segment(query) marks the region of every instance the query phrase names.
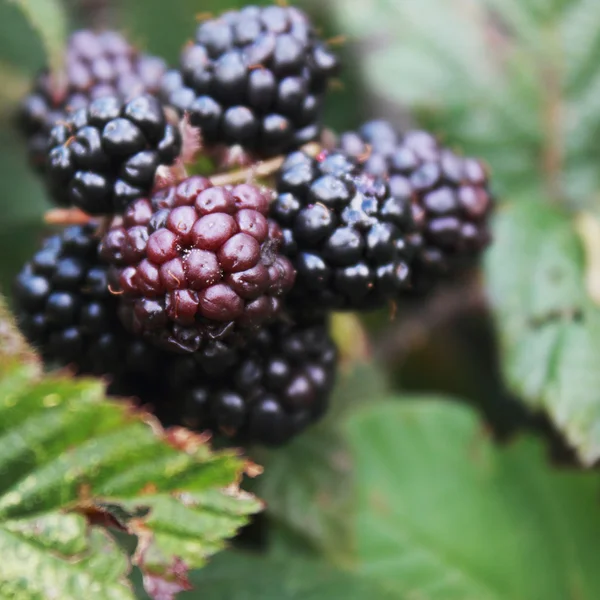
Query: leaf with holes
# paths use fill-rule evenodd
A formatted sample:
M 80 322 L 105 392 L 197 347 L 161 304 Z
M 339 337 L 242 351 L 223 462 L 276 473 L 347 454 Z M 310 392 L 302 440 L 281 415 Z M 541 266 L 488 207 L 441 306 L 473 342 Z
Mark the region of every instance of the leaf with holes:
M 0 590 L 12 590 L 0 597 L 78 599 L 82 597 L 116 599 L 133 597 L 124 579 L 129 565 L 112 540 L 95 527 L 88 533 L 86 523 L 108 525 L 137 536 L 139 540 L 134 560 L 152 581 L 166 576 L 185 588 L 187 569 L 203 565 L 206 558 L 220 549 L 261 505 L 255 498 L 240 491 L 238 484 L 247 464 L 232 452 L 212 453 L 205 440 L 184 430 L 163 431 L 155 420 L 123 402 L 106 400 L 102 384 L 91 380 L 76 380 L 63 376 L 43 376 L 37 362 L 20 339 L 0 305 L 0 547 L 5 558 L 0 566 Z
M 509 385 L 533 407 L 545 410 L 585 462 L 591 463 L 600 458 L 600 311 L 588 294 L 587 278 L 588 258 L 574 222 L 564 212 L 540 203 L 521 202 L 505 208 L 497 218 L 495 238 L 486 266 L 491 302 L 497 317 L 503 352 L 503 367 Z
M 403 398 L 402 401 L 366 408 L 349 420 L 348 431 L 356 468 L 356 491 L 359 503 L 357 534 L 362 573 L 401 598 L 426 598 L 430 600 L 562 600 L 569 598 L 594 600 L 600 597 L 600 572 L 598 562 L 600 515 L 597 508 L 600 485 L 594 473 L 560 473 L 549 468 L 542 445 L 531 439 L 522 440 L 508 448 L 496 449 L 481 428 L 475 414 L 465 407 L 441 398 Z

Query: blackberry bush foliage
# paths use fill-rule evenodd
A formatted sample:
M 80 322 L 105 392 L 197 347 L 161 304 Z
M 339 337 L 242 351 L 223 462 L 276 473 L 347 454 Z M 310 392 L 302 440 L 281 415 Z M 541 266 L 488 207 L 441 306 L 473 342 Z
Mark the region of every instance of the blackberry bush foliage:
M 238 11 L 232 11 L 199 24 L 194 42 L 183 50 L 179 70 L 168 71 L 162 82 L 163 99 L 181 113 L 188 112 L 193 125 L 201 128 L 203 138 L 207 144 L 240 145 L 262 157 L 274 155 L 317 139 L 321 130 L 321 111 L 328 82 L 338 69 L 338 59 L 317 36 L 308 17 L 297 8 L 280 6 L 257 7 L 251 6 Z
M 434 280 L 442 274 L 454 271 L 475 261 L 490 242 L 489 219 L 493 204 L 486 168 L 481 161 L 471 158 L 464 158 L 439 144 L 434 136 L 424 131 L 410 131 L 400 136 L 389 122 L 373 121 L 364 125 L 358 132 L 344 133 L 339 140 L 341 149 L 354 157 L 366 157 L 363 166 L 364 171 L 376 177 L 387 179 L 394 199 L 411 202 L 418 233 L 415 271 L 421 282 Z
M 282 235 L 278 226 L 267 218 L 271 193 L 249 184 L 233 186 L 213 186 L 207 178 L 192 177 L 173 187 L 157 192 L 151 200 L 141 199 L 134 202 L 122 219 L 117 219 L 103 240 L 101 252 L 103 258 L 115 266 L 114 283 L 120 294 L 122 320 L 128 329 L 151 339 L 160 345 L 183 351 L 199 351 L 205 340 L 233 336 L 241 329 L 255 330 L 262 324 L 271 320 L 280 310 L 282 296 L 289 291 L 294 281 L 294 271 L 289 261 L 278 253 Z
M 115 96 L 124 101 L 145 93 L 154 94 L 158 92 L 162 76 L 166 70 L 166 63 L 160 58 L 138 53 L 125 39 L 122 35 L 114 31 L 105 31 L 98 33 L 88 30 L 81 30 L 74 33 L 69 39 L 65 55 L 64 72 L 52 73 L 46 70 L 37 75 L 32 91 L 22 102 L 19 114 L 19 125 L 28 142 L 31 161 L 35 168 L 42 170 L 46 164 L 46 152 L 50 130 L 58 123 L 65 120 L 68 111 L 84 108 L 93 100 L 105 96 Z

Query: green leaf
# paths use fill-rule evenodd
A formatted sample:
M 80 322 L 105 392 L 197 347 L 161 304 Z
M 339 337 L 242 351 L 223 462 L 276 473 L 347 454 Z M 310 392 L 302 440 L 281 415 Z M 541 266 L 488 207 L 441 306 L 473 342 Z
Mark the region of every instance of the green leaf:
M 271 452 L 265 459 L 265 472 L 258 481 L 257 493 L 267 504 L 270 516 L 280 525 L 315 551 L 324 553 L 331 559 L 344 565 L 352 561 L 354 546 L 348 515 L 352 513 L 351 466 L 347 448 L 337 431 L 322 426 L 294 440 L 287 448 Z
M 585 462 L 591 463 L 600 458 L 600 374 L 600 311 L 588 294 L 586 282 L 587 257 L 573 222 L 563 211 L 543 204 L 523 201 L 507 207 L 498 215 L 495 230 L 495 243 L 489 254 L 486 267 L 490 298 L 496 315 L 502 344 L 503 368 L 510 387 L 533 407 L 545 410 Z
M 479 155 L 491 164 L 494 175 L 494 187 L 500 198 L 545 189 L 553 198 L 567 201 L 577 207 L 590 206 L 600 183 L 600 171 L 595 167 L 600 127 L 600 64 L 597 59 L 600 46 L 600 4 L 592 0 L 423 0 L 416 2 L 337 0 L 334 4 L 337 19 L 343 29 L 361 41 L 362 70 L 366 86 L 375 96 L 409 108 L 422 123 L 442 135 L 447 143 L 459 145 L 463 151 Z M 577 176 L 583 171 L 587 178 Z
M 350 573 L 333 569 L 315 561 L 305 561 L 294 556 L 280 557 L 259 557 L 238 553 L 224 553 L 215 559 L 203 570 L 192 574 L 191 580 L 198 591 L 180 594 L 178 600 L 340 600 L 390 600 L 398 598 L 379 589 L 366 579 Z
M 538 112 L 540 91 L 537 79 L 532 77 L 539 69 L 532 56 L 518 47 L 514 53 L 510 47 L 505 56 L 496 56 L 491 49 L 504 49 L 499 40 L 491 36 L 490 18 L 484 2 L 433 0 L 424 0 L 418 3 L 378 0 L 362 10 L 358 7 L 360 0 L 338 0 L 335 5 L 339 23 L 354 36 L 365 39 L 365 50 L 361 51 L 362 71 L 366 87 L 377 96 L 402 106 L 407 106 L 450 145 L 459 144 L 464 151 L 482 156 L 491 164 L 496 175 L 496 189 L 502 193 L 507 189 L 532 187 L 539 172 L 541 150 L 544 140 Z
M 62 68 L 67 31 L 67 23 L 65 10 L 60 0 L 8 0 L 18 6 L 22 11 L 43 42 L 50 68 L 53 73 L 58 73 Z
M 382 396 L 384 387 L 381 374 L 371 367 L 359 365 L 342 376 L 332 400 L 332 412 L 326 421 L 290 443 L 284 448 L 258 453 L 256 458 L 265 468 L 265 473 L 257 480 L 256 493 L 266 502 L 268 513 L 283 530 L 314 551 L 325 554 L 331 561 L 343 565 L 349 565 L 354 561 L 355 545 L 350 516 L 354 509 L 352 489 L 352 467 L 348 449 L 338 429 L 342 414 L 364 398 Z
M 0 60 L 0 119 L 4 119 L 12 116 L 12 112 L 15 106 L 23 97 L 27 92 L 30 86 L 30 82 L 27 76 L 2 60 Z
M 51 598 L 66 600 L 79 600 L 84 595 L 102 600 L 131 600 L 135 598 L 126 579 L 129 567 L 127 558 L 107 533 L 97 529 L 88 530 L 86 519 L 82 516 L 56 513 L 23 520 L 16 519 L 0 525 L 0 548 L 3 558 L 0 568 L 0 597 L 18 600 L 45 600 Z
M 600 535 L 599 487 L 595 473 L 561 473 L 547 466 L 541 444 L 528 438 L 501 450 L 494 447 L 468 408 L 441 398 L 417 399 L 404 398 L 403 401 L 368 407 L 351 418 L 347 428 L 355 462 L 359 513 L 356 523 L 362 572 L 400 597 L 433 600 L 562 600 L 569 598 L 592 600 L 600 597 L 600 573 L 597 560 Z
M 240 490 L 238 484 L 247 464 L 231 451 L 213 453 L 202 438 L 180 428 L 164 432 L 154 419 L 122 401 L 108 401 L 100 382 L 57 375 L 43 376 L 39 365 L 0 305 L 0 547 L 6 559 L 0 566 L 0 588 L 20 590 L 16 598 L 132 598 L 124 579 L 129 564 L 103 532 L 93 530 L 88 537 L 86 521 L 109 525 L 138 536 L 139 542 L 133 562 L 154 577 L 169 575 L 174 562 L 183 561 L 189 568 L 202 566 L 206 558 L 218 551 L 261 505 L 256 499 Z

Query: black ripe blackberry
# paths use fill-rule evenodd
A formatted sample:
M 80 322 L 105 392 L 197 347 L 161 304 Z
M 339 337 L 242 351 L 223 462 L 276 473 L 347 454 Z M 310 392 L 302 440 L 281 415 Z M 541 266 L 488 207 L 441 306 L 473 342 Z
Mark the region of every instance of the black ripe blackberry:
M 18 275 L 14 290 L 19 325 L 28 339 L 49 364 L 75 366 L 78 372 L 108 375 L 112 380 L 139 374 L 150 377 L 157 373 L 159 359 L 158 352 L 140 340 L 136 340 L 124 330 L 117 317 L 117 301 L 108 288 L 108 267 L 98 259 L 98 239 L 95 235 L 95 225 L 69 227 L 60 234 L 48 238 Z
M 441 146 L 433 136 L 423 131 L 412 131 L 400 136 L 386 121 L 373 121 L 364 125 L 358 133 L 350 132 L 341 136 L 340 145 L 343 150 L 354 157 L 367 157 L 363 165 L 364 171 L 378 177 L 389 178 L 390 189 L 396 199 L 412 202 L 414 216 L 419 235 L 415 241 L 417 248 L 414 268 L 417 284 L 429 285 L 428 281 L 474 262 L 490 242 L 489 219 L 493 204 L 486 168 L 479 160 L 464 158 Z
M 406 239 L 412 225 L 409 199 L 393 197 L 386 183 L 365 174 L 342 152 L 323 153 L 315 159 L 299 151 L 288 156 L 280 171 L 278 181 L 278 196 L 271 208 L 271 216 L 282 227 L 284 236 L 284 253 L 291 258 L 297 273 L 297 280 L 291 298 L 301 307 L 328 308 L 344 310 L 370 309 L 382 306 L 410 284 L 410 268 L 411 248 Z
M 124 101 L 145 93 L 156 94 L 159 88 L 160 81 L 166 69 L 165 61 L 156 57 L 140 54 L 117 32 L 107 31 L 97 33 L 87 30 L 81 30 L 71 34 L 66 51 L 64 72 L 52 75 L 45 70 L 37 76 L 32 92 L 22 101 L 19 113 L 19 125 L 28 142 L 31 161 L 36 168 L 44 169 L 49 132 L 56 123 L 64 120 L 68 111 L 86 107 L 92 99 L 114 94 Z
M 177 358 L 172 365 L 170 381 L 173 389 L 170 395 L 176 402 L 163 407 L 167 421 L 199 430 L 211 430 L 232 438 L 235 442 L 274 445 L 283 444 L 325 414 L 336 371 L 336 351 L 324 321 L 307 325 L 279 321 L 260 330 L 256 338 L 239 354 L 235 363 L 224 360 L 219 365 L 213 364 L 209 370 L 198 366 L 191 357 Z
M 227 12 L 216 19 L 203 22 L 198 28 L 195 43 L 185 48 L 181 56 L 180 69 L 166 73 L 162 84 L 164 100 L 180 111 L 189 113 L 192 124 L 201 128 L 204 140 L 209 144 L 240 145 L 262 157 L 274 155 L 292 149 L 317 138 L 321 131 L 320 115 L 328 80 L 338 71 L 338 61 L 323 42 L 319 41 L 306 14 L 294 7 L 273 6 L 261 7 L 251 6 L 238 11 Z
M 248 330 L 252 331 L 275 316 L 280 309 L 282 296 L 294 285 L 294 271 L 288 259 L 280 255 L 281 232 L 278 226 L 266 218 L 271 193 L 248 184 L 214 188 L 208 179 L 196 176 L 156 193 L 151 200 L 137 199 L 114 223 L 102 242 L 101 255 L 114 266 L 114 286 L 121 294 L 121 318 L 128 329 L 150 339 L 159 345 L 180 352 L 203 351 L 211 340 L 242 340 Z
M 86 107 L 73 112 L 64 123 L 58 124 L 51 130 L 46 175 L 49 189 L 56 203 L 62 206 L 73 205 L 92 215 L 120 213 L 135 199 L 145 196 L 150 192 L 158 165 L 172 165 L 181 150 L 181 137 L 177 126 L 167 121 L 162 105 L 155 97 L 142 94 L 123 104 L 116 96 L 107 96 L 94 100 Z

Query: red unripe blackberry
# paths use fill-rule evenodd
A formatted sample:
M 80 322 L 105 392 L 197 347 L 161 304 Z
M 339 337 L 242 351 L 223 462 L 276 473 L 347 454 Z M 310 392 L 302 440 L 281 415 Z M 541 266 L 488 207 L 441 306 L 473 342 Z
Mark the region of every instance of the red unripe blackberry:
M 391 191 L 395 198 L 411 202 L 419 236 L 414 241 L 418 247 L 415 259 L 414 272 L 419 287 L 428 287 L 439 277 L 471 264 L 479 257 L 490 242 L 489 218 L 494 204 L 489 185 L 487 169 L 480 160 L 464 158 L 441 146 L 433 136 L 423 131 L 412 131 L 400 136 L 386 121 L 374 121 L 364 125 L 358 133 L 351 132 L 341 135 L 340 146 L 349 155 L 367 157 L 363 165 L 364 171 L 378 177 L 388 178 Z
M 76 367 L 77 372 L 108 376 L 111 381 L 138 376 L 149 382 L 157 379 L 161 362 L 160 353 L 140 339 L 136 339 L 124 330 L 117 317 L 117 301 L 108 288 L 108 267 L 100 261 L 98 254 L 99 239 L 94 225 L 74 226 L 67 228 L 60 234 L 49 237 L 22 270 L 16 279 L 14 291 L 18 322 L 24 334 L 49 365 Z
M 192 356 L 174 359 L 170 372 L 171 398 L 176 400 L 161 407 L 165 421 L 198 430 L 211 430 L 231 438 L 236 442 L 275 445 L 283 444 L 323 416 L 326 411 L 336 372 L 336 349 L 328 334 L 326 322 L 322 321 L 306 324 L 279 320 L 261 329 L 257 336 L 237 355 L 235 362 L 222 361 L 219 367 L 213 364 L 209 369 L 200 367 Z
M 209 144 L 240 145 L 262 157 L 274 155 L 292 149 L 317 138 L 321 129 L 321 111 L 328 80 L 338 71 L 338 61 L 323 42 L 319 41 L 308 16 L 295 7 L 272 6 L 262 7 L 249 6 L 239 11 L 229 11 L 217 18 L 201 23 L 197 29 L 195 44 L 187 46 L 182 52 L 179 70 L 167 72 L 163 81 L 163 99 L 182 113 L 189 113 L 192 124 L 201 128 L 204 140 Z
M 92 215 L 121 213 L 132 200 L 148 195 L 153 185 L 158 165 L 172 165 L 181 151 L 181 138 L 177 125 L 169 122 L 159 101 L 154 96 L 142 95 L 123 103 L 116 96 L 106 96 L 92 101 L 89 105 L 74 112 L 63 122 L 55 126 L 50 133 L 46 178 L 49 190 L 55 202 L 63 207 L 73 205 Z
M 156 193 L 151 199 L 140 199 L 131 204 L 122 218 L 116 220 L 102 241 L 101 256 L 114 266 L 114 290 L 120 294 L 120 314 L 126 328 L 144 336 L 161 346 L 180 352 L 193 352 L 203 348 L 211 340 L 221 339 L 240 340 L 250 331 L 269 321 L 279 312 L 282 298 L 293 285 L 295 273 L 288 259 L 279 254 L 281 231 L 267 216 L 271 192 L 248 184 L 234 186 L 214 187 L 208 179 L 196 176 Z
M 361 172 L 357 164 L 341 152 L 323 153 L 315 159 L 302 152 L 295 152 L 288 156 L 278 176 L 278 195 L 271 208 L 271 216 L 283 229 L 285 254 L 290 257 L 297 272 L 297 281 L 290 299 L 301 308 L 352 310 L 379 308 L 411 284 L 410 265 L 412 250 L 407 240 L 412 224 L 409 199 L 393 197 L 386 183 Z
M 37 169 L 43 169 L 46 163 L 46 154 L 49 132 L 56 123 L 64 120 L 68 111 L 86 107 L 94 99 L 105 96 L 116 96 L 123 101 L 146 93 L 153 94 L 158 92 L 160 81 L 166 69 L 165 62 L 159 58 L 138 53 L 119 33 L 112 31 L 94 32 L 87 29 L 74 32 L 69 39 L 65 55 L 65 71 L 51 77 L 47 71 L 41 72 L 36 78 L 32 92 L 23 100 L 19 113 L 19 126 L 28 141 L 31 162 Z

